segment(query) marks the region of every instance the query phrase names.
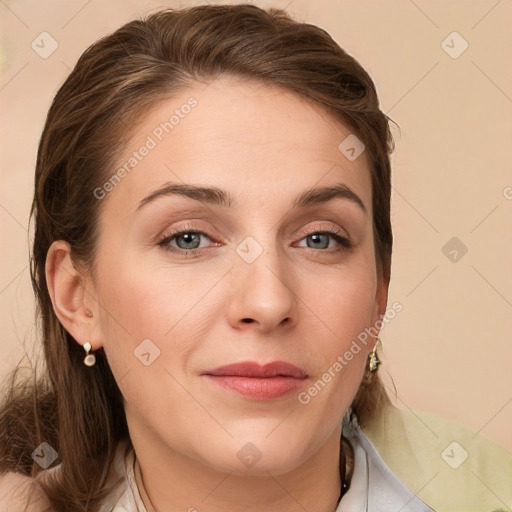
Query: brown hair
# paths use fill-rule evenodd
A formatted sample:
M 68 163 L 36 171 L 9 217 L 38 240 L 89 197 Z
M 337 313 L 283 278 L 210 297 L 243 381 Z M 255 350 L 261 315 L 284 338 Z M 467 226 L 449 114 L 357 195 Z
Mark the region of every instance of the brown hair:
M 264 10 L 248 4 L 234 6 L 210 5 L 179 10 L 167 9 L 127 24 L 90 46 L 83 54 L 53 100 L 40 141 L 35 174 L 35 190 L 31 213 L 35 228 L 31 262 L 31 276 L 37 300 L 37 316 L 41 325 L 46 371 L 38 380 L 18 382 L 15 371 L 0 416 L 0 473 L 12 471 L 35 477 L 43 470 L 30 458 L 34 448 L 45 440 L 58 452 L 61 469 L 59 477 L 40 483 L 56 511 L 96 511 L 110 489 L 106 485 L 106 476 L 120 441 L 129 439 L 121 394 L 102 350 L 97 350 L 95 367 L 89 368 L 83 364 L 83 351 L 59 322 L 52 308 L 45 276 L 45 262 L 48 249 L 54 240 L 66 240 L 72 248 L 72 257 L 78 268 L 93 270 L 101 201 L 94 197 L 93 190 L 105 183 L 130 134 L 127 127 L 134 125 L 144 111 L 194 82 L 205 82 L 220 76 L 233 76 L 281 87 L 319 104 L 350 128 L 364 142 L 371 169 L 375 255 L 379 275 L 388 281 L 390 276 L 392 237 L 390 218 L 391 172 L 389 156 L 394 147 L 387 116 L 380 110 L 375 87 L 368 73 L 321 28 L 292 20 L 285 11 L 276 9 Z M 381 382 L 375 374 L 366 374 L 352 406 L 361 424 L 378 414 L 381 406 L 389 400 Z

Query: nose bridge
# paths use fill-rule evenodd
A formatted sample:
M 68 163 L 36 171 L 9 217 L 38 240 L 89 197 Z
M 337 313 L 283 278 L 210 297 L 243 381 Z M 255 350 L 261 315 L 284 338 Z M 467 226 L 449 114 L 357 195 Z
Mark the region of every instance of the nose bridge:
M 266 329 L 270 329 L 278 325 L 285 320 L 289 323 L 295 316 L 296 301 L 292 271 L 277 243 L 273 234 L 260 229 L 257 236 L 248 236 L 236 247 L 237 261 L 232 273 L 231 314 L 231 321 L 237 323 L 246 322 L 250 319 L 256 322 Z

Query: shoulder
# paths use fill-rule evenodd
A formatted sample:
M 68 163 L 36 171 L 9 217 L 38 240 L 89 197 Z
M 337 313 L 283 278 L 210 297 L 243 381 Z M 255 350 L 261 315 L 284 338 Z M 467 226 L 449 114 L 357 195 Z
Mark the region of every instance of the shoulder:
M 493 511 L 512 506 L 512 455 L 503 448 L 464 426 L 436 415 L 420 411 L 403 410 L 390 406 L 382 416 L 362 428 L 365 433 L 390 469 L 411 489 L 418 493 L 419 497 L 439 512 L 450 510 L 466 510 Z
M 42 490 L 32 478 L 18 473 L 8 472 L 0 476 L 0 508 L 2 512 L 52 512 L 48 499 Z

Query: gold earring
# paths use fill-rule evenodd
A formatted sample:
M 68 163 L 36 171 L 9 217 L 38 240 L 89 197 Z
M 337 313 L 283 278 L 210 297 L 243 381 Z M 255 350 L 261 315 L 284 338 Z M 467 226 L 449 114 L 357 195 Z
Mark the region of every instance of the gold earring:
M 91 349 L 92 351 L 92 346 L 89 340 L 83 346 L 84 350 L 86 351 L 86 355 L 84 359 L 84 364 L 89 367 L 91 367 L 95 364 L 96 360 L 96 358 L 94 354 L 90 354 Z
M 378 366 L 381 362 L 377 354 L 377 349 L 379 344 L 380 344 L 382 348 L 382 341 L 379 335 L 375 336 L 376 339 L 377 340 L 373 350 L 369 355 L 369 368 L 370 372 L 373 372 L 377 370 Z

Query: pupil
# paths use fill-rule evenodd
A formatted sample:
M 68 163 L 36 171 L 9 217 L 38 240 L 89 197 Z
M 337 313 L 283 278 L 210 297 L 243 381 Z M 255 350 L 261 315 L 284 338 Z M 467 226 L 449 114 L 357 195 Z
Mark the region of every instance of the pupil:
M 189 244 L 194 242 L 193 238 L 199 236 L 195 233 L 187 233 L 180 236 L 185 240 L 185 244 Z M 187 248 L 191 248 L 191 247 L 185 247 Z M 197 247 L 193 247 L 192 248 L 196 248 Z
M 319 244 L 319 242 L 321 246 L 321 241 L 320 237 L 325 237 L 325 235 L 321 234 L 315 234 L 310 236 L 316 246 L 320 245 Z

